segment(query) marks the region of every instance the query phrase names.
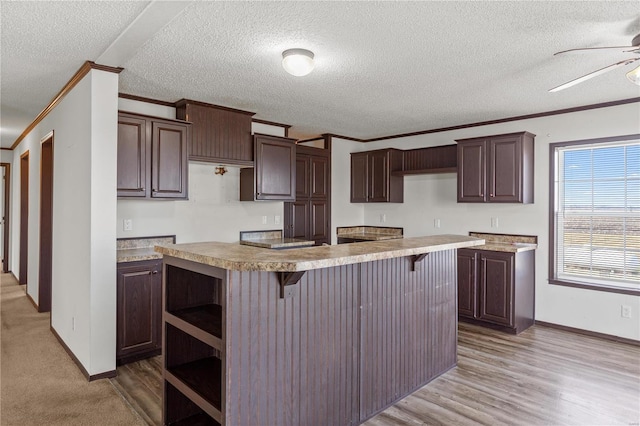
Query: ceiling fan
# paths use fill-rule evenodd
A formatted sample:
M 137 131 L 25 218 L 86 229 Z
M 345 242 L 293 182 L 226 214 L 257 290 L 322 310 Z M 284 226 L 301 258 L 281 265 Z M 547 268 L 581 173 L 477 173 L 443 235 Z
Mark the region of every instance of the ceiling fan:
M 556 92 L 565 89 L 583 82 L 592 78 L 610 71 L 618 67 L 630 64 L 640 60 L 640 33 L 634 37 L 630 46 L 599 47 L 587 48 L 579 48 L 562 51 L 555 53 L 554 56 L 564 54 L 569 52 L 603 50 L 619 50 L 625 53 L 631 53 L 639 56 L 634 57 L 620 61 L 565 83 L 549 90 L 549 92 Z M 634 84 L 640 85 L 640 66 L 626 73 L 626 77 Z

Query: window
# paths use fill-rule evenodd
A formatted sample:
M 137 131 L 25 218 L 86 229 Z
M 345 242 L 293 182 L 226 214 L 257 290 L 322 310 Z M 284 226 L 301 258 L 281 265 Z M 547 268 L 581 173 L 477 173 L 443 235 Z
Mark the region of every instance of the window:
M 621 137 L 550 144 L 550 166 L 552 181 L 550 192 L 550 272 L 549 282 L 559 284 L 632 294 L 640 294 L 640 134 Z

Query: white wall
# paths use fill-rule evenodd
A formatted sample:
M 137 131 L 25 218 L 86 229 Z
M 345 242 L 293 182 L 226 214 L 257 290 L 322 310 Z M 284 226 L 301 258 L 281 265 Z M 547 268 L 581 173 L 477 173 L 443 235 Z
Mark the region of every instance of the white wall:
M 15 149 L 12 169 L 12 190 L 14 194 L 20 194 L 20 155 L 29 149 L 29 204 L 28 293 L 38 304 L 40 142 L 53 129 L 54 135 L 52 301 L 51 325 L 91 376 L 115 369 L 116 302 L 115 279 L 115 218 L 116 206 L 115 187 L 118 75 L 92 69 L 66 96 L 25 138 Z M 15 195 L 12 207 L 12 266 L 14 272 L 19 271 L 19 196 Z
M 13 159 L 13 151 L 11 150 L 7 150 L 4 149 L 0 150 L 0 163 L 12 163 Z
M 366 144 L 332 137 L 331 146 L 331 239 L 331 244 L 337 244 L 336 228 L 344 226 L 358 226 L 363 225 L 365 220 L 363 204 L 355 203 L 350 203 L 350 152 L 367 151 L 370 145 Z
M 634 103 L 612 107 L 511 122 L 363 144 L 359 151 L 390 147 L 405 149 L 452 144 L 457 139 L 521 131 L 525 130 L 536 134 L 535 147 L 535 203 L 529 205 L 456 203 L 456 174 L 406 176 L 404 182 L 404 204 L 361 204 L 365 225 L 402 226 L 406 236 L 449 233 L 466 234 L 470 231 L 538 235 L 539 246 L 536 255 L 536 320 L 633 339 L 640 340 L 640 297 L 550 285 L 547 281 L 549 248 L 548 229 L 549 144 L 555 142 L 596 138 L 640 133 L 640 103 Z M 337 150 L 341 143 L 334 141 L 333 169 L 335 182 L 348 182 L 349 159 L 344 150 Z M 333 211 L 354 211 L 343 194 L 333 200 Z M 620 316 L 622 304 L 632 306 L 632 319 L 625 319 Z M 499 217 L 499 228 L 491 228 L 491 217 Z M 434 228 L 434 219 L 440 219 L 441 229 Z M 380 214 L 386 214 L 386 223 L 380 223 Z M 348 149 L 355 149 L 351 143 Z
M 146 200 L 134 200 L 120 199 L 117 203 L 117 238 L 164 235 L 176 235 L 176 242 L 181 243 L 212 240 L 226 242 L 238 241 L 241 230 L 283 229 L 283 202 L 239 202 L 239 167 L 227 166 L 228 173 L 221 175 L 214 175 L 215 168 L 219 164 L 195 162 L 189 162 L 189 199 L 180 201 Z M 175 109 L 152 104 L 124 99 L 119 99 L 119 108 L 123 110 L 168 118 L 175 118 Z M 257 123 L 252 123 L 252 132 L 284 136 L 284 128 Z M 123 219 L 131 219 L 133 223 L 133 231 L 123 231 Z M 263 216 L 267 216 L 267 224 L 262 223 Z M 281 223 L 275 224 L 277 215 Z

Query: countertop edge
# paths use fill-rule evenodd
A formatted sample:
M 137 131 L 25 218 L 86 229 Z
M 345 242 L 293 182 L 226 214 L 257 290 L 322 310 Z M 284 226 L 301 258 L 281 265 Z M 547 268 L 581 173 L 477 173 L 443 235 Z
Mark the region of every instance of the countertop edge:
M 422 246 L 381 249 L 377 247 L 366 253 L 349 254 L 324 258 L 293 260 L 278 259 L 268 260 L 242 260 L 224 259 L 218 256 L 196 253 L 193 248 L 191 250 L 162 246 L 156 246 L 155 250 L 164 255 L 219 268 L 236 271 L 294 272 L 299 272 L 330 267 L 380 260 L 417 255 L 440 251 L 484 245 L 486 240 L 457 235 L 454 237 L 471 238 L 463 241 L 458 241 L 426 244 Z M 410 241 L 412 238 L 388 240 L 379 243 L 391 243 L 399 241 Z M 372 244 L 369 242 L 365 242 L 341 246 L 352 246 L 360 244 Z M 303 250 L 313 250 L 313 246 Z M 207 243 L 201 243 L 202 247 Z M 284 249 L 281 253 L 287 253 Z M 328 246 L 332 247 L 342 247 L 340 246 Z

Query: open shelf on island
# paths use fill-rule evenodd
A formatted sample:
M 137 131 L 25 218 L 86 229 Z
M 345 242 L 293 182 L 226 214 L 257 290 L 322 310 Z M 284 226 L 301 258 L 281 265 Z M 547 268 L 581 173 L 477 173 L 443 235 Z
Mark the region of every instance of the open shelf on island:
M 216 409 L 220 411 L 221 403 L 221 363 L 219 359 L 215 357 L 210 357 L 172 367 L 167 369 L 167 371 L 190 387 L 191 389 L 202 397 Z
M 178 426 L 219 426 L 222 424 L 206 413 L 203 409 L 182 393 L 179 389 L 168 382 L 165 386 L 165 398 L 166 404 L 170 405 L 170 409 L 165 412 L 164 424 Z

